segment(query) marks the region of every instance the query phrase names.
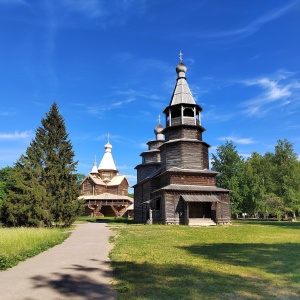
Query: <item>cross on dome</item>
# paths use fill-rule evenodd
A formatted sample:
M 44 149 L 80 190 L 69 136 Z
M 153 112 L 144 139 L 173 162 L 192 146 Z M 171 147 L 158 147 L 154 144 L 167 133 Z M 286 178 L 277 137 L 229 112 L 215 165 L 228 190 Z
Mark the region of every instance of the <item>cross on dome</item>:
M 179 54 L 180 62 L 182 62 L 183 58 L 182 60 L 183 52 L 182 54 L 181 49 Z

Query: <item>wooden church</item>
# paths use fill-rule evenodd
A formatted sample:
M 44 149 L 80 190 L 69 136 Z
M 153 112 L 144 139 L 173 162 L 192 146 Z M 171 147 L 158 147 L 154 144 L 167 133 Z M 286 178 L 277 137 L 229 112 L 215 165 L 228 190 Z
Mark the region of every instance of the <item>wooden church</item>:
M 134 187 L 134 218 L 136 222 L 144 222 L 168 224 L 207 225 L 226 224 L 230 223 L 230 207 L 229 190 L 216 187 L 216 177 L 219 173 L 209 169 L 209 157 L 208 148 L 211 146 L 202 140 L 202 135 L 205 130 L 201 125 L 201 115 L 202 109 L 195 101 L 187 83 L 186 76 L 187 67 L 183 63 L 180 56 L 180 63 L 176 66 L 177 78 L 176 85 L 169 104 L 163 111 L 166 122 L 165 128 L 159 123 L 154 130 L 157 139 L 147 142 L 148 150 L 141 153 L 142 163 L 136 166 L 137 174 L 137 183 Z
M 108 142 L 105 146 L 105 152 L 98 168 L 96 161 L 91 171 L 85 179 L 81 183 L 81 195 L 78 197 L 85 200 L 85 214 L 88 215 L 101 217 L 106 216 L 127 216 L 131 217 L 133 213 L 133 199 L 128 196 L 129 183 L 125 175 L 119 175 L 111 153 L 112 145 Z

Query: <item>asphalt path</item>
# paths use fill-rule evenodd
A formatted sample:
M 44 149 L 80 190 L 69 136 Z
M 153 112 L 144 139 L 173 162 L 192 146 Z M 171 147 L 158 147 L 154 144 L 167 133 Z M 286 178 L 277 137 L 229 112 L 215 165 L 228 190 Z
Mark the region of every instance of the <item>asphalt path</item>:
M 56 246 L 5 271 L 0 272 L 0 300 L 60 300 L 66 299 L 83 300 L 91 299 L 108 300 L 115 299 L 116 295 L 110 284 L 113 279 L 108 254 L 110 250 L 109 238 L 112 233 L 105 223 L 88 223 L 77 225 L 75 231 L 61 244 Z

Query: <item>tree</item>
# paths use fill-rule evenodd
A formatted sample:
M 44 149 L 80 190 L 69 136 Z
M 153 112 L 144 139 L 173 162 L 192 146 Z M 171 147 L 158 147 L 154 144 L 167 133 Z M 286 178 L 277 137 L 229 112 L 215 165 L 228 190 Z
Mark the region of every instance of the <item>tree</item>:
M 51 226 L 52 219 L 50 214 L 49 207 L 46 195 L 46 190 L 43 184 L 41 184 L 42 171 L 41 167 L 36 164 L 36 160 L 34 157 L 22 155 L 15 165 L 14 171 L 10 173 L 10 180 L 12 183 L 8 191 L 8 195 L 3 205 L 3 215 L 2 217 L 5 224 L 9 226 L 29 226 L 34 227 L 47 226 Z M 28 148 L 25 154 L 29 154 Z
M 42 126 L 38 127 L 35 138 L 30 144 L 26 151 L 26 155 L 22 155 L 18 162 L 16 163 L 13 177 L 15 184 L 9 193 L 4 209 L 6 222 L 11 225 L 34 226 L 39 226 L 43 225 L 50 226 L 54 221 L 56 225 L 69 226 L 74 221 L 77 214 L 81 211 L 82 203 L 77 198 L 79 194 L 79 185 L 77 181 L 76 167 L 78 163 L 73 160 L 75 155 L 72 149 L 72 145 L 67 135 L 64 119 L 60 114 L 56 103 L 54 103 L 47 114 L 41 121 Z
M 4 201 L 7 197 L 8 193 L 8 189 L 11 185 L 11 183 L 9 179 L 10 178 L 10 174 L 13 170 L 13 168 L 11 167 L 7 167 L 0 169 L 0 219 L 1 221 L 2 211 L 2 205 Z
M 232 141 L 226 141 L 225 144 L 217 147 L 217 155 L 212 154 L 212 169 L 221 173 L 217 178 L 217 186 L 231 190 L 230 196 L 231 202 L 231 213 L 237 215 L 242 212 L 242 207 L 241 205 L 242 201 L 242 197 L 240 192 L 239 183 L 239 178 L 241 169 L 244 162 L 243 158 L 239 155 L 237 151 L 235 146 Z
M 80 184 L 86 177 L 86 175 L 81 173 L 78 173 L 77 176 L 77 183 Z
M 294 151 L 292 143 L 291 143 L 285 139 L 283 140 L 278 140 L 277 144 L 275 147 L 275 153 L 273 157 L 273 163 L 275 167 L 274 169 L 272 178 L 274 183 L 274 194 L 282 199 L 284 203 L 284 210 L 287 215 L 288 212 L 292 213 L 294 220 L 296 217 L 296 213 L 300 208 L 300 168 L 298 159 L 298 155 Z
M 271 191 L 266 188 L 272 186 L 271 176 L 272 164 L 269 163 L 269 155 L 265 156 L 261 155 L 254 151 L 251 156 L 247 160 L 242 168 L 240 184 L 241 193 L 243 198 L 242 203 L 243 211 L 249 214 L 261 213 L 265 215 L 265 201 L 264 201 L 266 193 Z
M 278 221 L 280 221 L 282 218 L 284 210 L 284 204 L 283 199 L 272 193 L 267 193 L 264 198 L 266 214 L 266 217 L 267 219 L 269 214 L 276 215 Z
M 259 211 L 260 204 L 262 200 L 263 192 L 261 178 L 256 172 L 256 170 L 254 169 L 249 158 L 244 164 L 241 170 L 239 178 L 239 183 L 240 193 L 242 198 L 241 205 L 240 205 L 243 212 L 245 212 L 249 215 L 253 215 Z

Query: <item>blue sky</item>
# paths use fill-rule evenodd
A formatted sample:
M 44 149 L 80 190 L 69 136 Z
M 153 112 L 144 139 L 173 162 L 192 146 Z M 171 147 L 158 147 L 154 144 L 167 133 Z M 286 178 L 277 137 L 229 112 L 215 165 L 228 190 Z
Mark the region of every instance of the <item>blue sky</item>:
M 210 153 L 214 153 L 217 146 L 223 144 L 226 139 L 233 140 L 240 154 L 247 158 L 254 150 L 262 154 L 268 151 L 273 152 L 278 139 L 287 139 L 294 144 L 295 152 L 300 153 L 300 0 L 253 0 L 249 1 L 231 0 L 183 1 L 169 0 L 0 0 L 0 167 L 12 165 L 26 149 L 53 102 L 56 101 L 63 116 L 78 162 L 78 172 L 86 174 L 92 169 L 95 154 L 99 165 L 103 155 L 108 131 L 111 135 L 112 153 L 120 173 L 127 175 L 132 186 L 136 182 L 135 166 L 141 162 L 140 153 L 146 149 L 146 142 L 155 138 L 153 130 L 157 124 L 158 116 L 169 103 L 176 80 L 175 68 L 179 61 L 179 51 L 183 51 L 183 61 L 188 68 L 187 75 L 188 84 L 198 104 L 203 107 L 202 124 L 206 129 L 202 139 L 211 145 Z M 163 126 L 165 121 L 162 115 Z

